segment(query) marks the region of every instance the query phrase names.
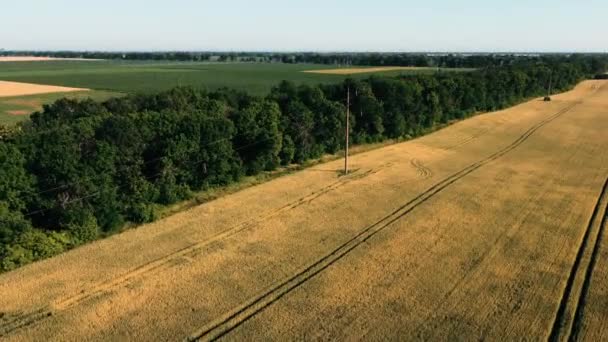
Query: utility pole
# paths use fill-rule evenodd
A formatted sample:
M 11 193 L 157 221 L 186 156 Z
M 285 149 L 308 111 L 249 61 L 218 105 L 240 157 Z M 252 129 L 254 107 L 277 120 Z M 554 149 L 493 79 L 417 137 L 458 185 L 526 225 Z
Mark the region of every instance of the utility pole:
M 347 106 L 346 115 L 346 128 L 345 141 L 346 139 L 345 146 L 345 159 L 344 174 L 347 175 L 348 173 L 348 167 L 349 145 L 349 127 L 350 105 L 350 85 L 347 85 L 347 99 L 346 108 Z
M 545 102 L 547 102 L 551 101 L 552 86 L 553 80 L 553 73 L 551 70 L 549 83 L 547 91 L 547 95 L 544 99 Z

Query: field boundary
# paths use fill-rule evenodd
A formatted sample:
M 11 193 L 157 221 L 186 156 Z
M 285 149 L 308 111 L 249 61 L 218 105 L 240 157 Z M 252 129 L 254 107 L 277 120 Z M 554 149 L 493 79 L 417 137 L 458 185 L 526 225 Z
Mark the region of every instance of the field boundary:
M 326 269 L 374 236 L 402 218 L 419 206 L 452 184 L 485 165 L 503 156 L 521 145 L 535 132 L 542 127 L 568 112 L 583 101 L 578 101 L 567 106 L 555 114 L 541 121 L 530 128 L 509 145 L 489 156 L 462 169 L 440 181 L 373 224 L 365 228 L 355 236 L 318 260 L 306 268 L 254 298 L 223 315 L 223 316 L 190 335 L 188 340 L 192 341 L 205 340 L 215 340 L 221 338 L 289 293 Z

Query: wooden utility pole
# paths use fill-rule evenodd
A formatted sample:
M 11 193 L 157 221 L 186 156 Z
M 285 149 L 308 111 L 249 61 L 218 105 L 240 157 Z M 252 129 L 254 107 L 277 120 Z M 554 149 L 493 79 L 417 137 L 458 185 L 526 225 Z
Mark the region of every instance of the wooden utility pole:
M 348 167 L 349 145 L 349 127 L 350 105 L 350 87 L 348 84 L 347 89 L 347 99 L 346 108 L 347 106 L 346 115 L 346 119 L 345 150 L 345 159 L 344 174 L 347 175 L 348 173 Z
M 551 71 L 549 83 L 547 91 L 547 95 L 545 96 L 544 101 L 547 102 L 551 101 L 552 87 L 553 79 L 553 75 L 552 71 Z

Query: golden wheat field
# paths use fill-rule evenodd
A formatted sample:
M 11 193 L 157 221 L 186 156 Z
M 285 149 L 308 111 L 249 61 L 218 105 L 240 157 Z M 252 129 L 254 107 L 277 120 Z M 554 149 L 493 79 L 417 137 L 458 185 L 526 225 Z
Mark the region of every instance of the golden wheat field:
M 442 340 L 566 340 L 571 336 L 594 342 L 608 339 L 608 241 L 604 228 L 606 222 L 608 157 L 608 81 L 586 81 L 572 91 L 554 97 L 550 103 L 536 99 L 503 111 L 480 115 L 450 126 L 425 137 L 352 156 L 353 173 L 341 177 L 342 160 L 326 163 L 247 189 L 153 223 L 0 276 L 0 338 L 8 340 L 214 340 Z
M 0 79 L 0 97 L 11 97 L 29 95 L 40 94 L 53 93 L 70 92 L 85 91 L 89 89 L 87 89 L 56 86 L 35 84 L 17 82 L 1 81 Z

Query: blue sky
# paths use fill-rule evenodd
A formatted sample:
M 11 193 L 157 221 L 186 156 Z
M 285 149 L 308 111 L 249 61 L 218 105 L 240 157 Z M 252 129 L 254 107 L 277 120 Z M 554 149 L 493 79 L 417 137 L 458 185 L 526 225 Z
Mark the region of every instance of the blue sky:
M 95 1 L 79 0 L 11 0 L 2 4 L 0 14 L 0 48 L 9 49 L 133 50 L 326 51 L 591 51 L 608 52 L 608 0 L 452 0 L 399 1 L 395 0 L 356 1 L 336 0 L 277 1 L 273 0 L 113 0 Z

